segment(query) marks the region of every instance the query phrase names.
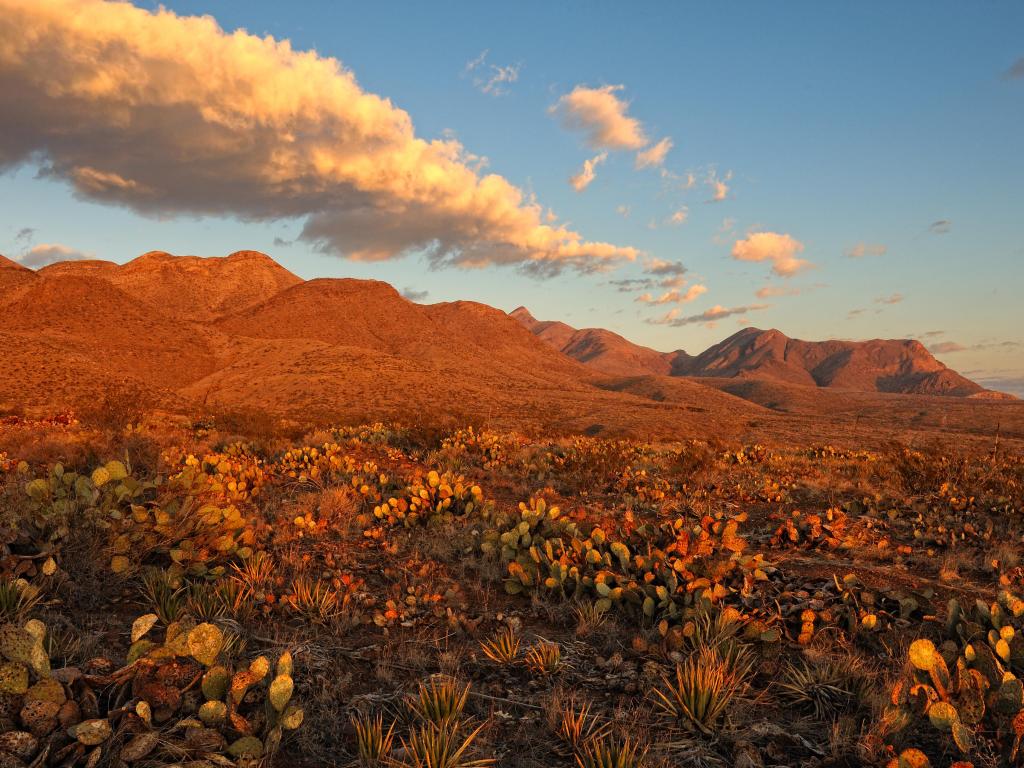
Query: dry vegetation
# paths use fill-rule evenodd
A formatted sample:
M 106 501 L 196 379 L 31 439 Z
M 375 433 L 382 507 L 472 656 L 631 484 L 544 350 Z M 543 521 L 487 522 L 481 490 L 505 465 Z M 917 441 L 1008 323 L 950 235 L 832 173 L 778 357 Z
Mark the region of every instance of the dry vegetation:
M 870 451 L 795 444 L 776 446 L 532 436 L 486 429 L 281 424 L 261 411 L 212 412 L 187 420 L 144 410 L 144 395 L 124 388 L 81 418 L 32 419 L 12 412 L 0 431 L 0 766 L 321 765 L 466 767 L 479 765 L 626 768 L 633 766 L 1007 766 L 1020 764 L 1024 711 L 1024 570 L 1019 562 L 1023 540 L 1024 457 L 996 444 L 969 454 L 892 447 Z

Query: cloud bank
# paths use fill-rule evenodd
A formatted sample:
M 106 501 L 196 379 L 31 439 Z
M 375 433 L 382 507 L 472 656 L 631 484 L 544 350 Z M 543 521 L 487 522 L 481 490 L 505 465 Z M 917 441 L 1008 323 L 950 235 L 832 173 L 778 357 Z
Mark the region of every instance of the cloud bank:
M 326 252 L 363 260 L 387 259 L 422 249 L 436 263 L 472 267 L 510 263 L 532 271 L 553 272 L 568 266 L 588 271 L 640 255 L 636 249 L 585 240 L 578 232 L 546 221 L 542 207 L 499 174 L 481 174 L 475 159 L 455 140 L 426 140 L 416 135 L 410 116 L 386 99 L 365 91 L 338 60 L 294 49 L 288 41 L 222 30 L 211 17 L 182 17 L 164 9 L 155 12 L 104 0 L 0 0 L 0 171 L 26 163 L 40 163 L 42 174 L 69 182 L 79 196 L 153 215 L 230 215 L 249 220 L 304 218 L 301 238 Z M 610 133 L 596 133 L 603 140 L 642 145 L 646 139 L 624 114 Z

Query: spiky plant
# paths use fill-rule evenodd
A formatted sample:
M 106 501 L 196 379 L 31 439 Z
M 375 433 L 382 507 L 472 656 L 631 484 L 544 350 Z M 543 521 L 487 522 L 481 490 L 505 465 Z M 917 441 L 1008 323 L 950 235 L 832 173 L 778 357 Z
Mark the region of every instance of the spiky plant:
M 590 704 L 585 704 L 577 711 L 572 701 L 559 705 L 557 714 L 558 722 L 555 734 L 572 753 L 576 753 L 587 743 L 604 737 L 610 729 L 610 723 L 601 724 L 594 718 L 590 716 Z
M 420 683 L 417 694 L 408 699 L 408 705 L 411 712 L 422 720 L 436 726 L 441 726 L 457 720 L 461 714 L 469 695 L 470 684 L 460 685 L 457 681 L 447 678 L 433 678 L 427 683 Z
M 724 713 L 735 698 L 743 689 L 750 670 L 750 665 L 736 667 L 725 660 L 712 648 L 704 648 L 676 666 L 674 679 L 664 676 L 661 688 L 651 691 L 651 700 L 657 711 L 670 718 L 709 735 L 713 734 Z
M 643 760 L 646 754 L 646 749 L 641 749 L 640 745 L 627 737 L 620 740 L 606 735 L 586 742 L 576 754 L 576 761 L 578 768 L 638 768 L 643 764 Z
M 550 675 L 560 670 L 562 663 L 560 645 L 556 642 L 542 640 L 531 647 L 526 653 L 525 662 L 528 668 L 537 674 Z
M 511 626 L 505 626 L 495 634 L 493 638 L 481 641 L 480 645 L 483 654 L 496 663 L 501 664 L 510 664 L 518 658 L 520 647 L 520 639 Z
M 466 754 L 485 724 L 482 724 L 464 738 L 460 737 L 461 723 L 456 719 L 441 726 L 428 723 L 413 729 L 407 741 L 403 739 L 402 743 L 405 759 L 396 764 L 404 768 L 481 768 L 495 763 L 493 759 L 482 758 L 470 759 Z
M 800 665 L 789 665 L 780 684 L 780 693 L 783 698 L 822 720 L 833 720 L 860 707 L 870 697 L 870 680 L 859 660 L 851 655 L 838 658 L 826 658 L 816 663 L 805 659 Z
M 715 609 L 709 606 L 703 606 L 686 625 L 689 632 L 684 635 L 687 646 L 694 652 L 699 652 L 705 648 L 714 649 L 723 660 L 734 666 L 742 666 L 750 661 L 751 653 L 749 647 L 742 642 L 739 636 L 746 622 L 734 609 Z
M 23 583 L 10 579 L 0 579 L 0 623 L 15 622 L 19 623 L 24 619 L 34 606 L 40 602 L 42 595 L 39 591 L 28 587 Z
M 196 582 L 189 585 L 185 599 L 185 606 L 188 612 L 192 617 L 201 622 L 214 621 L 224 617 L 227 612 L 227 607 L 221 599 L 217 589 L 217 585 L 204 582 Z
M 320 578 L 314 580 L 304 575 L 294 580 L 292 587 L 292 593 L 287 599 L 293 608 L 309 620 L 327 624 L 341 614 L 341 607 L 338 592 Z
M 252 594 L 260 594 L 272 580 L 275 568 L 275 564 L 272 557 L 263 551 L 257 551 L 240 564 L 233 564 L 233 578 L 240 582 L 245 589 Z
M 352 715 L 351 722 L 356 734 L 358 761 L 363 768 L 376 768 L 386 764 L 392 748 L 395 724 L 393 721 L 385 733 L 382 715 L 379 713 L 373 718 L 362 714 Z
M 608 611 L 594 602 L 583 601 L 574 606 L 573 613 L 576 620 L 576 635 L 581 638 L 587 636 L 605 624 L 608 619 Z
M 178 620 L 185 606 L 184 588 L 174 586 L 166 572 L 161 568 L 153 566 L 144 569 L 141 576 L 140 592 L 149 605 L 164 624 L 168 625 Z

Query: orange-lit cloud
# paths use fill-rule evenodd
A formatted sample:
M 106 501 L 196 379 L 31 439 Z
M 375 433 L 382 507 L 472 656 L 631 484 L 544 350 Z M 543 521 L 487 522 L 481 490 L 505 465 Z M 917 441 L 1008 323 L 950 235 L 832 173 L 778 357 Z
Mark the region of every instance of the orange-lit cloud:
M 596 177 L 596 166 L 604 162 L 607 158 L 607 152 L 602 152 L 597 155 L 584 161 L 583 166 L 580 171 L 569 179 L 570 184 L 576 192 L 582 192 L 591 184 Z
M 637 297 L 634 301 L 653 305 L 676 304 L 692 301 L 707 292 L 706 286 L 699 284 L 694 284 L 684 291 L 676 289 L 670 290 L 656 297 L 649 293 L 645 293 Z
M 732 171 L 727 171 L 724 176 L 719 177 L 713 168 L 707 175 L 706 184 L 712 189 L 712 198 L 707 202 L 719 202 L 727 199 L 730 191 L 728 184 L 732 177 Z
M 659 324 L 677 327 L 693 324 L 703 323 L 712 328 L 717 321 L 734 316 L 743 316 L 750 312 L 769 308 L 769 304 L 755 304 L 728 308 L 721 305 L 716 305 L 701 313 L 682 317 L 678 309 L 671 310 L 665 315 L 660 318 L 645 321 L 651 324 Z
M 648 148 L 637 153 L 635 161 L 635 168 L 640 169 L 654 167 L 659 167 L 663 165 L 668 153 L 673 148 L 673 140 L 667 136 Z
M 731 252 L 734 259 L 754 262 L 771 261 L 773 273 L 783 277 L 790 277 L 813 266 L 811 263 L 796 256 L 804 250 L 804 244 L 788 235 L 772 232 L 754 232 L 744 239 L 736 241 Z
M 677 226 L 681 225 L 687 221 L 689 214 L 689 209 L 686 205 L 680 207 L 676 210 L 667 218 L 665 223 L 670 225 Z
M 608 85 L 596 88 L 578 85 L 570 93 L 563 95 L 549 111 L 560 118 L 564 127 L 584 133 L 587 142 L 592 148 L 614 150 L 641 149 L 647 145 L 648 139 L 639 120 L 627 114 L 629 103 L 619 98 L 617 93 L 625 87 L 621 85 Z
M 412 251 L 425 250 L 435 262 L 471 267 L 509 263 L 537 271 L 556 271 L 568 266 L 588 271 L 639 256 L 637 249 L 585 240 L 579 233 L 547 220 L 542 207 L 500 175 L 482 173 L 479 162 L 455 140 L 426 140 L 416 135 L 410 116 L 386 99 L 364 90 L 338 60 L 294 49 L 288 41 L 222 30 L 211 17 L 183 17 L 163 9 L 152 12 L 125 3 L 96 0 L 0 0 L 0 169 L 38 161 L 43 174 L 68 181 L 80 196 L 160 216 L 178 214 L 233 215 L 249 219 L 305 219 L 300 237 L 327 252 L 364 260 L 387 259 Z M 631 144 L 644 141 L 625 116 L 606 139 Z

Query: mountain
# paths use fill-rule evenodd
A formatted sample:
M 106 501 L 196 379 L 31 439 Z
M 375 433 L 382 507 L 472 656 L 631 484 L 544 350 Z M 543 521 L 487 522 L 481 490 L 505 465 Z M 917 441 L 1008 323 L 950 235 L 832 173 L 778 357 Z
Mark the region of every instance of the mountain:
M 562 322 L 536 320 L 525 307 L 520 307 L 509 314 L 533 334 L 564 354 L 587 365 L 601 373 L 613 376 L 633 376 L 643 374 L 670 375 L 677 362 L 688 358 L 685 352 L 662 353 L 633 343 L 621 336 L 605 329 L 591 328 L 578 330 Z
M 0 297 L 2 297 L 5 293 L 23 285 L 35 278 L 35 273 L 31 270 L 16 262 L 0 254 Z
M 253 306 L 303 281 L 266 255 L 255 251 L 242 250 L 225 257 L 174 256 L 162 251 L 149 252 L 121 266 L 107 261 L 89 260 L 62 262 L 39 269 L 40 275 L 88 275 L 106 280 L 130 295 L 160 309 L 163 314 L 191 320 L 209 321 L 229 313 Z
M 950 369 L 933 357 L 920 342 L 913 340 L 827 341 L 815 342 L 792 339 L 777 330 L 744 329 L 693 357 L 682 351 L 663 353 L 634 344 L 615 334 L 601 329 L 577 330 L 565 324 L 537 321 L 521 306 L 510 315 L 540 338 L 566 354 L 603 373 L 622 376 L 636 376 L 653 373 L 681 377 L 732 379 L 752 379 L 815 387 L 870 392 L 1000 399 L 1009 396 L 987 390 Z

